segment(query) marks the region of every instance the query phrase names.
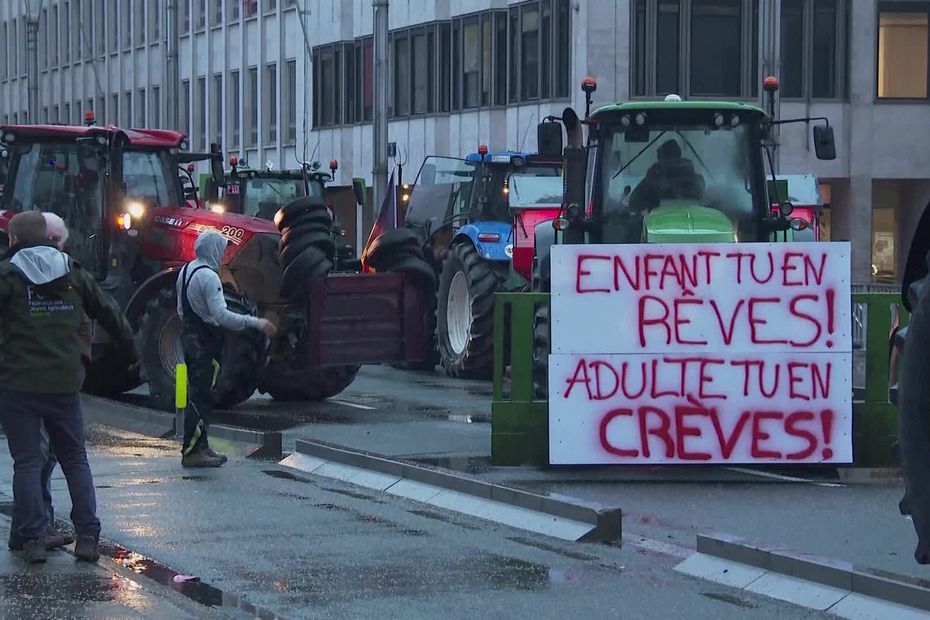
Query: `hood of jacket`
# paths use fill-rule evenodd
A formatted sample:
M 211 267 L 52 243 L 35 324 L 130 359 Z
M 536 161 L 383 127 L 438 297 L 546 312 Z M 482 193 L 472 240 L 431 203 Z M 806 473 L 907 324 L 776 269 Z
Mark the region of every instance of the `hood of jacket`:
M 227 246 L 228 240 L 223 235 L 217 232 L 208 231 L 199 235 L 194 246 L 196 257 L 209 267 L 215 271 L 219 272 L 222 256 Z
M 13 254 L 9 261 L 32 285 L 43 285 L 59 279 L 68 274 L 71 269 L 69 257 L 54 247 L 44 246 L 35 246 L 20 249 Z

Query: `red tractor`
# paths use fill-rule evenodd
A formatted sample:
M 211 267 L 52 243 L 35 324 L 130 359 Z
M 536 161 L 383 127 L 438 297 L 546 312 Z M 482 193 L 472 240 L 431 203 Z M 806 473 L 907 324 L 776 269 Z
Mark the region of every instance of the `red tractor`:
M 175 367 L 182 360 L 174 283 L 180 266 L 194 257 L 194 240 L 203 231 L 215 229 L 230 240 L 220 273 L 231 310 L 263 316 L 276 324 L 279 335 L 270 343 L 253 333 L 229 334 L 225 347 L 222 369 L 215 388 L 218 405 L 228 407 L 246 400 L 257 389 L 278 399 L 317 400 L 334 396 L 350 385 L 362 363 L 422 361 L 426 354 L 419 322 L 425 295 L 433 294 L 434 284 L 412 260 L 402 260 L 392 274 L 331 273 L 332 218 L 322 202 L 308 196 L 287 204 L 273 221 L 191 207 L 179 179 L 179 167 L 198 160 L 210 160 L 213 177 L 223 182 L 223 163 L 217 146 L 208 154 L 189 154 L 184 134 L 171 131 L 108 127 L 27 125 L 0 127 L 0 244 L 7 245 L 8 221 L 16 211 L 35 209 L 59 214 L 71 230 L 68 250 L 122 305 L 136 331 L 142 357 L 142 377 L 115 373 L 108 344 L 99 333 L 84 389 L 100 394 L 118 394 L 148 381 L 152 406 L 172 410 Z

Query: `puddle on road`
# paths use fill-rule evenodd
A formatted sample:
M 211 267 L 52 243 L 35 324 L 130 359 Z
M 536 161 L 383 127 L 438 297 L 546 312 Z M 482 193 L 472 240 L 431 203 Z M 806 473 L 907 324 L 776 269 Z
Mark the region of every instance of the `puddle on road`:
M 448 558 L 406 555 L 395 564 L 390 562 L 341 565 L 307 558 L 283 581 L 277 581 L 277 587 L 290 604 L 311 607 L 382 598 L 428 596 L 437 596 L 444 592 L 539 591 L 558 586 L 572 585 L 579 582 L 580 573 L 570 568 L 553 567 L 517 558 L 485 553 L 462 557 Z
M 326 409 L 326 403 L 317 403 L 312 410 L 268 410 L 264 411 L 226 410 L 216 412 L 217 422 L 261 431 L 286 431 L 305 424 L 339 423 L 340 424 L 353 422 L 346 414 Z

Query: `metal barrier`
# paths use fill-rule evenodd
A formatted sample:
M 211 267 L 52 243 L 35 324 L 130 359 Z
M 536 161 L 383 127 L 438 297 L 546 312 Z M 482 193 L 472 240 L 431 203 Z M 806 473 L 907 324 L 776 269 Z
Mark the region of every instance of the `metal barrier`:
M 497 293 L 495 308 L 495 343 L 492 412 L 492 462 L 496 465 L 548 464 L 548 401 L 534 399 L 534 326 L 536 310 L 541 305 L 549 303 L 549 295 L 538 293 Z M 889 375 L 890 335 L 897 324 L 906 325 L 906 315 L 900 305 L 900 295 L 893 292 L 855 292 L 852 297 L 853 317 L 854 364 L 864 364 L 864 385 L 855 387 L 853 401 L 854 465 L 862 467 L 890 466 L 895 464 L 892 448 L 897 426 L 895 409 L 888 397 Z

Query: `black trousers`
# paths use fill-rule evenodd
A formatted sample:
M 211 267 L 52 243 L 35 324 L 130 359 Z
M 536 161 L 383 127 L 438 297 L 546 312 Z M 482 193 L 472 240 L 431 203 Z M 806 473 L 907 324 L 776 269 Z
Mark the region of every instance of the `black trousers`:
M 208 426 L 212 418 L 214 401 L 213 388 L 219 375 L 222 346 L 221 332 L 217 334 L 195 329 L 182 331 L 181 342 L 188 373 L 188 401 L 184 419 L 184 435 L 182 447 L 182 455 L 208 448 Z

